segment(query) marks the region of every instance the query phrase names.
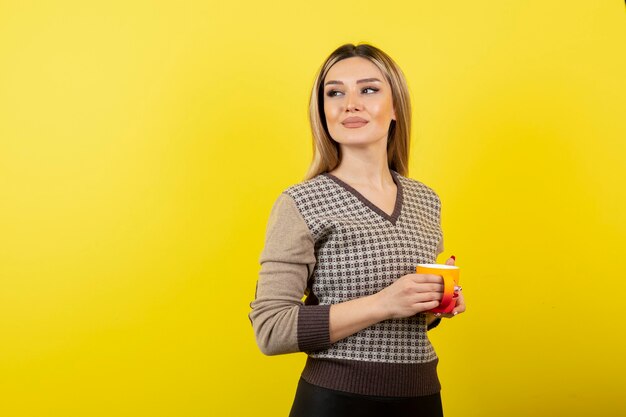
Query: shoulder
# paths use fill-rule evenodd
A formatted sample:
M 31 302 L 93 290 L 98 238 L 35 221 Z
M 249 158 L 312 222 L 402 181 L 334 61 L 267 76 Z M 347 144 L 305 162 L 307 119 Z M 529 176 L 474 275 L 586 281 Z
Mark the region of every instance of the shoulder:
M 303 217 L 308 207 L 319 203 L 319 199 L 329 188 L 328 179 L 323 175 L 319 175 L 313 178 L 291 185 L 282 190 L 274 202 L 272 211 L 278 214 L 288 213 L 291 215 L 298 214 Z
M 319 193 L 328 187 L 328 179 L 325 175 L 321 174 L 310 179 L 292 185 L 286 188 L 282 193 L 288 195 L 295 200 L 318 194 Z
M 403 188 L 403 199 L 408 202 L 416 204 L 420 206 L 425 206 L 437 212 L 441 210 L 441 201 L 439 196 L 433 188 L 418 180 L 396 174 L 397 177 L 401 183 Z
M 396 173 L 397 178 L 401 181 L 403 188 L 407 191 L 418 193 L 430 196 L 439 199 L 437 192 L 431 187 L 420 181 L 412 178 L 406 177 Z
M 319 175 L 313 178 L 291 185 L 283 189 L 274 202 L 270 215 L 268 224 L 273 230 L 275 225 L 281 224 L 290 229 L 290 235 L 296 232 L 301 235 L 306 235 L 307 239 L 318 234 L 321 227 L 319 218 L 327 213 L 332 204 L 332 195 L 337 191 L 331 188 L 332 180 L 323 175 Z
M 270 239 L 276 239 L 280 240 L 285 239 L 289 236 L 298 235 L 310 237 L 308 227 L 296 202 L 288 193 L 282 191 L 275 200 L 272 206 L 267 223 L 266 241 Z
M 324 174 L 320 174 L 315 177 L 290 186 L 282 192 L 291 198 L 305 217 L 309 215 L 323 211 L 330 205 L 336 205 L 338 199 L 340 199 L 341 193 L 334 181 Z

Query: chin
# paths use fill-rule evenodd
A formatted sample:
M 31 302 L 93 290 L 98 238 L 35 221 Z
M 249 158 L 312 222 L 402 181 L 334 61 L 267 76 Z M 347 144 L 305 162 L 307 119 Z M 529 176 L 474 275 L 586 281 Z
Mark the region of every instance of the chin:
M 380 138 L 376 139 L 357 137 L 343 137 L 338 140 L 332 139 L 336 142 L 342 145 L 349 146 L 363 146 L 372 145 L 377 143 L 382 140 Z M 385 144 L 386 142 L 386 138 L 384 138 Z

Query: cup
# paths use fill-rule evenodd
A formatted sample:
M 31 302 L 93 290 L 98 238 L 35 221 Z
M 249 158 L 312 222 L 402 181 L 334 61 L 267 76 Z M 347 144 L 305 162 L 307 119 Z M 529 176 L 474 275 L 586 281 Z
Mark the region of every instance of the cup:
M 458 266 L 439 264 L 418 264 L 416 268 L 416 273 L 423 274 L 429 274 L 442 276 L 444 284 L 444 291 L 442 299 L 439 306 L 428 311 L 432 313 L 451 313 L 456 305 L 456 299 L 458 296 L 455 291 L 455 287 L 458 286 L 460 270 Z

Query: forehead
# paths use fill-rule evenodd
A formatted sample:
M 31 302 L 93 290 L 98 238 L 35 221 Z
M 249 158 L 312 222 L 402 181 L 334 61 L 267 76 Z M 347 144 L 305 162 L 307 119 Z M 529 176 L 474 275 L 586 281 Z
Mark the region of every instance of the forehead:
M 359 57 L 351 57 L 342 60 L 334 64 L 329 70 L 325 78 L 324 82 L 331 80 L 341 81 L 345 83 L 356 82 L 356 80 L 368 78 L 377 78 L 386 83 L 386 79 L 382 73 L 376 65 L 367 59 Z

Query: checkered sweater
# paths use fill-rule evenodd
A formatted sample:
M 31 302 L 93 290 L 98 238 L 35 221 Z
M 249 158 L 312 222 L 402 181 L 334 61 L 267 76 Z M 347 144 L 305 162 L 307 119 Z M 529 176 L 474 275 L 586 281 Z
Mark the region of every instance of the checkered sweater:
M 329 323 L 330 305 L 373 294 L 388 286 L 401 276 L 414 272 L 417 263 L 434 263 L 438 254 L 443 251 L 443 239 L 440 224 L 440 200 L 436 193 L 421 182 L 402 176 L 390 170 L 397 187 L 395 210 L 389 215 L 374 205 L 353 188 L 333 175 L 326 173 L 287 188 L 274 203 L 267 226 L 265 245 L 260 257 L 261 269 L 249 317 L 254 328 L 258 345 L 265 354 L 271 355 L 302 351 L 309 355 L 301 377 L 311 383 L 324 387 L 358 394 L 384 396 L 419 396 L 439 392 L 440 386 L 436 370 L 438 358 L 427 336 L 426 316 L 422 313 L 409 318 L 384 320 L 334 343 L 330 344 Z

